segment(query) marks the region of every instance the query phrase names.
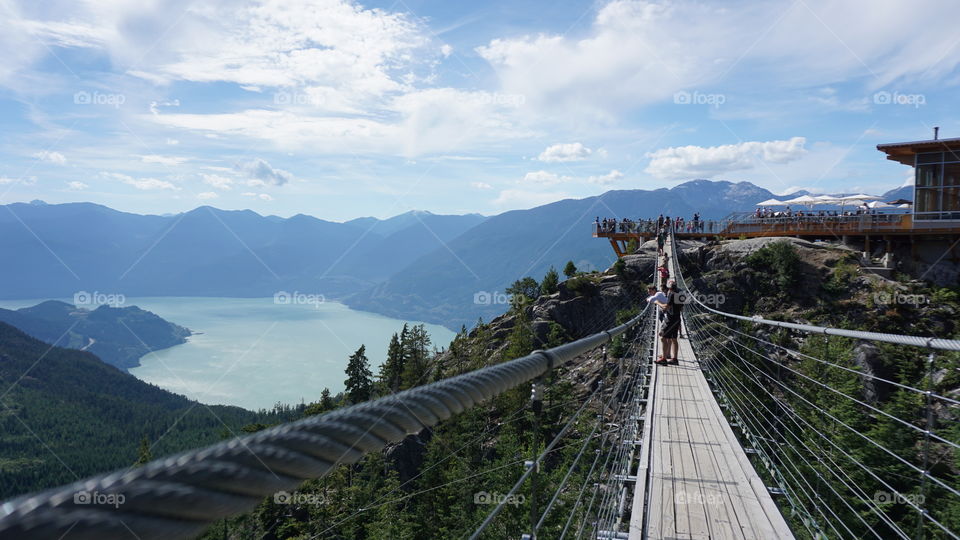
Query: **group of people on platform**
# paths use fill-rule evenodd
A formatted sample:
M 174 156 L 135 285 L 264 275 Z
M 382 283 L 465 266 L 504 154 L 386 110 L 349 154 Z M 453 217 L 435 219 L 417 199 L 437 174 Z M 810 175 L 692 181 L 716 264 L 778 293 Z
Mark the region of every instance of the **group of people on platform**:
M 640 219 L 635 221 L 628 218 L 623 218 L 619 220 L 615 218 L 602 218 L 596 217 L 594 225 L 598 233 L 639 233 L 658 234 L 665 229 L 680 233 L 685 232 L 689 233 L 708 232 L 713 232 L 715 222 L 706 222 L 702 220 L 699 213 L 695 213 L 690 221 L 680 216 L 672 220 L 670 216 L 661 215 L 656 219 Z

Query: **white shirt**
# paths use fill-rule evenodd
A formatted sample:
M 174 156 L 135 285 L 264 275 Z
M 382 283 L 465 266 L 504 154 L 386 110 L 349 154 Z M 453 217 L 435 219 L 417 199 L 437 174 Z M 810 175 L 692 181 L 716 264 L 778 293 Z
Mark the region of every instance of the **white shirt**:
M 668 298 L 662 291 L 658 291 L 653 295 L 650 296 L 646 299 L 647 303 L 657 302 L 666 303 L 668 302 Z

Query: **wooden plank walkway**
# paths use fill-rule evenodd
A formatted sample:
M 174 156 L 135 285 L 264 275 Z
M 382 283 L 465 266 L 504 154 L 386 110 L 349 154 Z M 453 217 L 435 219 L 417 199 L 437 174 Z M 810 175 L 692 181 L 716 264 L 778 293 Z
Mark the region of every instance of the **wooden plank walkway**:
M 725 418 L 700 369 L 689 340 L 683 337 L 680 341 L 679 365 L 656 366 L 651 383 L 643 452 L 637 472 L 638 481 L 631 514 L 629 539 L 793 539 L 793 535 Z M 688 335 L 685 323 L 681 335 Z

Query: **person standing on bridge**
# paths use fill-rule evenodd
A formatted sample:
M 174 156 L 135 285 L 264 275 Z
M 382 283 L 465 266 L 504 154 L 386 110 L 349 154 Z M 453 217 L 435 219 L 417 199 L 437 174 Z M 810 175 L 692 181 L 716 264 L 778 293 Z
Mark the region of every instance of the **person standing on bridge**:
M 662 325 L 660 333 L 662 353 L 655 363 L 663 365 L 669 364 L 674 365 L 679 364 L 678 355 L 679 351 L 678 338 L 680 329 L 682 304 L 678 287 L 675 282 L 671 280 L 668 285 L 666 294 L 667 302 L 657 302 L 658 307 L 665 313 L 665 320 Z

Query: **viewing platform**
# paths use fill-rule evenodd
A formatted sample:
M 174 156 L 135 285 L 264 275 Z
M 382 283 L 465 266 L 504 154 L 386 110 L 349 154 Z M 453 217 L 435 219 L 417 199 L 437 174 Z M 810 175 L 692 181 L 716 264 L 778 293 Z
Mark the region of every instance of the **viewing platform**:
M 729 239 L 788 236 L 813 240 L 846 240 L 852 237 L 862 239 L 868 251 L 871 238 L 889 241 L 899 238 L 908 240 L 920 236 L 960 236 L 960 220 L 916 220 L 912 213 L 885 213 L 831 216 L 807 215 L 803 216 L 757 217 L 751 212 L 733 214 L 722 220 L 705 220 L 697 223 L 689 222 L 675 232 L 676 237 L 682 239 Z M 639 244 L 656 238 L 654 223 L 652 229 L 644 222 L 619 223 L 612 229 L 592 224 L 592 236 L 609 240 L 618 257 L 628 254 L 628 246 L 632 239 Z

